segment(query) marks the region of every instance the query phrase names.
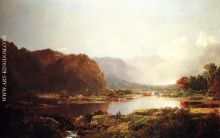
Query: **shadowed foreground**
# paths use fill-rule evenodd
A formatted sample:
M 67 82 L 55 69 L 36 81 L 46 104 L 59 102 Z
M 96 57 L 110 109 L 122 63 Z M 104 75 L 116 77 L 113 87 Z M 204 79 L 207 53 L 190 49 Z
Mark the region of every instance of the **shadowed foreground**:
M 185 110 L 179 109 L 153 109 L 140 111 L 127 115 L 122 115 L 119 113 L 116 115 L 109 115 L 103 112 L 97 112 L 81 116 L 69 118 L 56 115 L 39 115 L 36 113 L 25 113 L 25 111 L 18 110 L 9 108 L 3 112 L 4 117 L 1 118 L 1 123 L 5 124 L 3 128 L 0 128 L 3 130 L 0 136 L 2 138 L 65 138 L 67 129 L 69 131 L 76 132 L 78 137 L 87 138 L 110 138 L 114 137 L 121 138 L 211 138 L 218 138 L 220 135 L 220 117 L 218 113 L 202 114 L 193 114 Z

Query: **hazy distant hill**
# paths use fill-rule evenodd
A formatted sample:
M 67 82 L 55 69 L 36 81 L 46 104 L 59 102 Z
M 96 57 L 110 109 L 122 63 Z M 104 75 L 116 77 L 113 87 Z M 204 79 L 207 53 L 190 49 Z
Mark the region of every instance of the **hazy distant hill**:
M 7 55 L 8 77 L 8 87 L 10 92 L 21 91 L 28 91 L 32 90 L 45 91 L 58 91 L 63 90 L 68 91 L 74 93 L 81 91 L 88 92 L 88 94 L 99 91 L 105 88 L 105 82 L 104 75 L 95 61 L 89 58 L 88 56 L 80 54 L 81 55 L 66 55 L 49 49 L 37 51 L 30 51 L 24 48 L 19 49 L 12 43 L 7 42 Z
M 106 77 L 107 85 L 109 88 L 118 89 L 128 89 L 143 88 L 147 87 L 147 86 L 136 83 L 134 79 L 138 73 L 137 72 L 136 68 L 127 64 L 126 62 L 121 59 L 117 58 L 104 57 L 102 58 L 95 58 L 95 60 L 103 71 Z

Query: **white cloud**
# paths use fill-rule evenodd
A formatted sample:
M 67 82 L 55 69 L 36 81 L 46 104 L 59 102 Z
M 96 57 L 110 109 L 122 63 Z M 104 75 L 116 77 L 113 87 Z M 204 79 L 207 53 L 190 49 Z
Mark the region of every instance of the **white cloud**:
M 219 30 L 220 26 L 220 0 L 172 0 L 172 2 L 168 2 L 164 0 L 86 0 L 46 0 L 42 1 L 26 0 L 0 0 L 0 14 L 1 18 L 0 27 L 0 33 L 7 35 L 13 41 L 19 46 L 32 49 L 52 48 L 65 53 L 83 53 L 87 54 L 91 57 L 101 57 L 105 56 L 125 58 L 132 58 L 138 56 L 146 57 L 153 56 L 159 56 L 170 63 L 163 62 L 155 68 L 152 67 L 152 71 L 148 71 L 153 63 L 146 66 L 143 71 L 147 75 L 141 80 L 146 80 L 150 81 L 148 75 L 154 74 L 151 79 L 155 82 L 159 80 L 170 82 L 169 80 L 175 80 L 175 77 L 182 73 L 186 73 L 187 69 L 181 70 L 188 61 L 190 63 L 199 57 L 202 53 L 201 51 L 210 44 L 214 44 L 219 43 L 220 34 Z M 167 70 L 172 70 L 172 72 L 167 73 Z M 62 48 L 55 48 L 60 45 Z M 145 61 L 146 65 L 149 62 Z
M 211 35 L 208 34 L 204 32 L 200 32 L 198 37 L 196 41 L 196 45 L 199 47 L 206 47 L 214 44 L 218 44 L 219 42 L 219 41 L 215 36 Z

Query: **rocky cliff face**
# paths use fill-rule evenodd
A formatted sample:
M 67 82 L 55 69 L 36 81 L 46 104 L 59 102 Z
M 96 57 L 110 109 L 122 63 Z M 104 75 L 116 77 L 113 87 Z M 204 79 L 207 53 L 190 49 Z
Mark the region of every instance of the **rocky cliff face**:
M 32 90 L 41 91 L 62 91 L 62 90 L 75 93 L 83 92 L 87 92 L 87 94 L 91 94 L 99 92 L 105 88 L 105 81 L 104 76 L 102 72 L 98 66 L 95 61 L 91 60 L 88 56 L 82 54 L 78 55 L 66 55 L 49 49 L 37 51 L 30 51 L 23 48 L 19 49 L 12 43 L 7 42 L 7 56 L 8 78 L 8 89 L 13 92 L 18 91 L 28 91 Z

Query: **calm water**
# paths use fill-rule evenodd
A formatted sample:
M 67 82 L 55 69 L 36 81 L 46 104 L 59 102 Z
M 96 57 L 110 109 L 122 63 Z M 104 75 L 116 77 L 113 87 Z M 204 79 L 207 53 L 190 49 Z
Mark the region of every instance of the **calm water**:
M 107 112 L 114 115 L 118 113 L 119 111 L 122 114 L 128 114 L 134 112 L 135 110 L 144 109 L 159 108 L 172 107 L 170 108 L 180 107 L 180 103 L 178 99 L 170 98 L 158 97 L 154 96 L 151 96 L 147 97 L 143 97 L 132 100 L 125 102 L 112 102 L 109 104 Z
M 88 114 L 99 111 L 108 112 L 106 113 L 114 115 L 119 112 L 122 114 L 128 114 L 140 109 L 144 109 L 161 108 L 169 107 L 173 108 L 176 107 L 180 107 L 180 103 L 178 99 L 174 98 L 170 98 L 151 96 L 147 96 L 149 97 L 142 97 L 127 101 L 120 102 L 100 103 L 93 103 L 79 104 L 61 105 L 48 106 L 47 108 L 38 109 L 39 113 L 56 114 L 58 114 L 66 117 L 70 117 Z

